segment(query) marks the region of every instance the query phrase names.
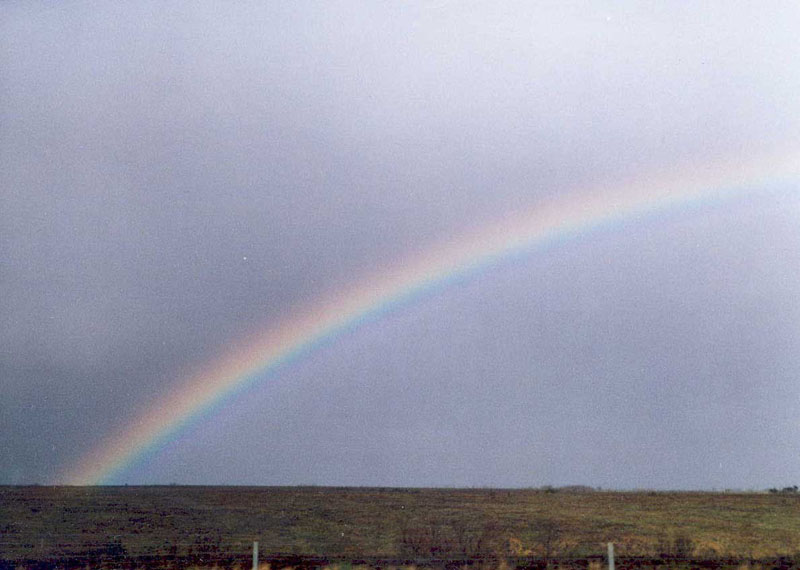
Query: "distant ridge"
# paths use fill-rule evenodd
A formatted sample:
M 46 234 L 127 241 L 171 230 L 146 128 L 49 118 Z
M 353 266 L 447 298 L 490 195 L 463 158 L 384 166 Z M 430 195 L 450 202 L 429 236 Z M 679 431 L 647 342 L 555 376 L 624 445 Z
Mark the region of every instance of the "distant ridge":
M 571 485 L 567 486 L 557 487 L 558 492 L 579 493 L 591 493 L 596 491 L 596 489 L 592 487 L 584 485 Z

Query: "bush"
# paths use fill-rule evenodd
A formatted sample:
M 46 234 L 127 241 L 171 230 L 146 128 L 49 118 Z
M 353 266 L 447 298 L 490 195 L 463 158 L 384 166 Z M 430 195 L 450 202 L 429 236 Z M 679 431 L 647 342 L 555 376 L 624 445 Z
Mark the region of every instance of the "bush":
M 680 559 L 684 560 L 692 558 L 695 548 L 695 543 L 690 537 L 684 534 L 679 534 L 671 540 L 668 538 L 662 538 L 659 542 L 659 554 L 662 558 L 673 559 Z
M 532 522 L 531 527 L 533 538 L 538 547 L 538 549 L 545 560 L 546 566 L 557 551 L 563 532 L 561 526 L 555 521 L 551 519 L 539 519 Z
M 465 559 L 477 560 L 498 559 L 505 556 L 509 551 L 508 542 L 502 527 L 497 521 L 489 520 L 479 527 L 471 527 L 460 521 L 432 521 L 402 528 L 399 543 L 399 550 L 404 554 L 419 558 L 448 559 L 452 560 Z

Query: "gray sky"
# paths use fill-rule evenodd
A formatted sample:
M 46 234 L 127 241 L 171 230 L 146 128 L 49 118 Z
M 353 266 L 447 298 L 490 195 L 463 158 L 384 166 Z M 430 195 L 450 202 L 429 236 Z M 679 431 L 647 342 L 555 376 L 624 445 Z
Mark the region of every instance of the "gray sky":
M 654 7 L 635 2 L 356 3 L 4 2 L 0 15 L 0 483 L 49 483 L 109 433 L 133 420 L 182 379 L 183 371 L 224 354 L 227 347 L 326 296 L 346 289 L 391 260 L 401 260 L 551 199 L 567 198 L 599 180 L 608 183 L 715 160 L 749 160 L 765 152 L 800 147 L 800 72 L 796 42 L 800 13 L 796 3 L 663 2 Z M 788 182 L 773 194 L 604 231 L 505 264 L 402 309 L 331 344 L 218 411 L 121 476 L 120 482 L 387 485 L 588 485 L 622 488 L 762 488 L 800 481 L 800 191 Z

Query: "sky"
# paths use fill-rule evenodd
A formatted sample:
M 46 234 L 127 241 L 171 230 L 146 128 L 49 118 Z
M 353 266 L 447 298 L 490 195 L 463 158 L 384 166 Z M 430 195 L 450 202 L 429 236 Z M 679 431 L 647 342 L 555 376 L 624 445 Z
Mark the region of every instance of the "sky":
M 138 423 L 173 390 L 250 338 L 274 329 L 352 288 L 369 288 L 374 276 L 549 204 L 578 203 L 589 189 L 643 180 L 637 192 L 647 193 L 655 172 L 691 176 L 709 164 L 767 163 L 763 156 L 796 156 L 800 146 L 800 68 L 796 47 L 800 10 L 795 2 L 491 2 L 324 2 L 10 2 L 0 6 L 0 484 L 55 484 L 110 436 Z M 765 165 L 762 174 L 735 199 L 605 226 L 495 263 L 348 330 L 223 402 L 115 474 L 112 483 L 529 487 L 578 484 L 621 489 L 759 489 L 800 483 L 800 180 L 774 180 Z

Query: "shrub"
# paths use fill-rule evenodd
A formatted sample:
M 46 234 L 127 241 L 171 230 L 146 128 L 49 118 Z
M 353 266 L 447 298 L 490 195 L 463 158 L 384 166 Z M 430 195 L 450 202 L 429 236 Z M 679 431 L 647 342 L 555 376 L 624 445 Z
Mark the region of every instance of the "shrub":
M 501 559 L 509 553 L 509 542 L 502 526 L 496 521 L 490 519 L 479 527 L 471 527 L 461 521 L 428 521 L 424 523 L 402 528 L 399 540 L 399 551 L 405 554 L 420 558 L 450 559 L 495 560 Z
M 668 538 L 662 538 L 659 542 L 658 550 L 661 557 L 666 558 L 681 559 L 685 560 L 691 558 L 695 549 L 695 543 L 690 537 L 684 534 L 679 534 L 671 540 Z

